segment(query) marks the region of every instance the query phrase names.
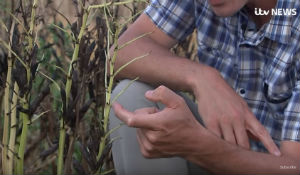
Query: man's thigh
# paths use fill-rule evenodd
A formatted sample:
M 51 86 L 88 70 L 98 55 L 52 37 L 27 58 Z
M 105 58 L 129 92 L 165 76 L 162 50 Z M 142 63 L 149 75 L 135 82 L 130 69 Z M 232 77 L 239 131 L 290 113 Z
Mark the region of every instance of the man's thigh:
M 202 169 L 194 165 L 179 157 L 173 158 L 149 159 L 145 159 L 142 155 L 140 151 L 138 142 L 136 136 L 136 129 L 128 127 L 124 125 L 117 130 L 111 135 L 111 139 L 119 137 L 114 143 L 112 147 L 113 156 L 115 167 L 117 174 L 124 175 L 130 174 L 131 175 L 169 174 L 180 175 L 193 174 L 197 174 L 202 173 Z M 133 83 L 125 90 L 123 94 L 118 97 L 117 101 L 124 106 L 127 110 L 132 111 L 140 108 L 149 107 L 156 107 L 160 109 L 164 109 L 164 105 L 159 103 L 154 103 L 148 100 L 144 96 L 145 92 L 149 90 L 153 90 L 154 88 L 144 83 L 137 81 Z M 197 119 L 197 120 L 201 122 L 201 118 L 198 113 L 196 104 L 186 96 L 181 93 L 179 93 L 186 101 L 191 110 Z M 128 80 L 122 80 L 116 87 L 113 92 L 112 97 L 113 98 L 121 92 L 131 82 Z M 110 114 L 110 129 L 114 128 L 118 126 L 122 123 L 115 115 L 113 109 Z

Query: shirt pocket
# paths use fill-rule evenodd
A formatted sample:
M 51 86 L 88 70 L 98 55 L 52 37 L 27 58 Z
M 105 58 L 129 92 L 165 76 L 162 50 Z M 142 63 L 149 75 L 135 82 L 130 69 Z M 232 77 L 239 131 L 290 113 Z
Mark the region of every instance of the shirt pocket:
M 277 88 L 272 85 L 271 85 L 266 82 L 264 84 L 264 88 L 263 92 L 264 94 L 265 100 L 274 118 L 279 119 L 283 119 L 284 115 L 284 111 L 289 102 L 289 98 L 290 99 L 292 95 L 292 91 L 291 90 L 285 91 L 284 92 L 279 90 L 277 90 Z
M 269 109 L 272 113 L 274 118 L 279 119 L 283 119 L 284 117 L 284 113 L 285 109 L 290 101 L 296 81 L 296 76 L 297 76 L 295 71 L 294 66 L 289 66 L 283 71 L 279 71 L 274 75 L 267 77 L 264 82 L 263 87 L 263 92 L 265 100 L 269 108 Z M 271 68 L 268 69 L 271 70 Z

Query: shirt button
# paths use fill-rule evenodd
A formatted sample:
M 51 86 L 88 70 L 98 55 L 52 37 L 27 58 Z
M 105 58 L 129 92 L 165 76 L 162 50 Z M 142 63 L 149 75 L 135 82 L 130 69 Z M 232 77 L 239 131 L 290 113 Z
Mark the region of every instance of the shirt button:
M 244 96 L 246 92 L 246 90 L 242 88 L 238 89 L 238 92 L 240 96 Z

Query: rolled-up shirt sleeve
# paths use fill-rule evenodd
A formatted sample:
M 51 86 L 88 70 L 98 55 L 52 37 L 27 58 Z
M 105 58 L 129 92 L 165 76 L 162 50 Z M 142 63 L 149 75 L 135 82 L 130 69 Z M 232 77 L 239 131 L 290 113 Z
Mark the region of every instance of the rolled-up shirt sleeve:
M 194 15 L 195 11 L 194 4 L 194 0 L 151 0 L 150 5 L 145 9 L 144 13 L 147 14 L 157 27 L 176 40 L 181 41 L 187 37 L 188 35 L 192 33 L 195 27 L 195 17 Z

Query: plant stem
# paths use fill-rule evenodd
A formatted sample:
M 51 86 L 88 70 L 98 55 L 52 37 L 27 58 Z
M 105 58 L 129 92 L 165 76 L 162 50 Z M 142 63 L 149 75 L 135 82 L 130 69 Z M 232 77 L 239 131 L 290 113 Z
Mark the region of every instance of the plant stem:
M 114 69 L 115 63 L 117 56 L 118 51 L 122 48 L 139 39 L 151 33 L 152 32 L 143 34 L 140 36 L 131 40 L 120 46 L 118 44 L 119 28 L 117 28 L 115 32 L 113 40 L 114 42 L 114 50 L 112 59 L 107 58 L 106 64 L 105 67 L 106 68 L 108 67 L 107 64 L 109 64 L 109 84 L 105 83 L 106 91 L 106 101 L 104 107 L 104 115 L 103 120 L 104 136 L 101 137 L 101 139 L 99 147 L 99 151 L 97 157 L 97 161 L 99 161 L 102 155 L 106 145 L 106 140 L 110 134 L 114 129 L 108 132 L 109 114 L 111 110 L 111 103 L 117 99 L 120 94 L 118 94 L 115 98 L 111 100 L 111 95 L 113 87 L 114 80 L 116 75 L 126 67 L 130 64 L 136 61 L 149 55 L 149 53 L 146 54 L 135 58 L 123 65 L 115 71 Z M 138 80 L 138 76 L 136 79 L 132 80 L 132 81 L 128 86 L 134 81 Z M 105 74 L 106 76 L 107 74 L 107 68 Z M 97 173 L 100 171 L 102 170 L 98 170 Z M 128 89 L 126 87 L 124 90 Z
M 111 5 L 117 6 L 118 5 L 123 5 L 131 3 L 137 1 L 137 0 L 126 0 L 128 1 L 116 2 L 110 2 L 106 3 L 106 2 L 102 4 L 97 5 L 93 5 L 89 6 L 88 10 L 90 11 L 91 9 L 96 8 L 100 8 Z M 147 2 L 148 1 L 139 0 L 139 1 L 143 2 Z
M 26 146 L 28 130 L 29 117 L 29 113 L 20 112 L 20 119 L 22 119 L 22 130 L 18 152 L 17 169 L 16 171 L 18 175 L 20 175 L 24 174 L 24 155 Z M 26 49 L 27 50 L 27 54 L 31 54 L 33 50 L 34 45 L 34 41 L 33 34 L 35 23 L 37 4 L 38 0 L 34 0 L 32 5 L 31 18 L 28 35 L 27 35 L 26 39 L 28 40 L 28 45 Z M 30 95 L 30 88 L 24 95 L 21 100 L 21 104 L 22 108 L 26 111 L 28 111 L 29 107 Z M 27 82 L 26 84 L 28 88 L 30 86 L 31 76 L 30 62 L 27 62 L 26 66 L 25 64 Z
M 18 152 L 17 169 L 17 174 L 20 175 L 24 174 L 24 156 L 26 145 L 28 131 L 29 119 L 29 115 L 28 113 L 20 112 L 20 118 L 22 121 L 22 130 Z M 30 94 L 28 91 L 21 100 L 21 105 L 24 110 L 27 111 L 29 110 L 29 104 Z M 26 67 L 27 79 L 27 86 L 29 86 L 30 80 L 31 79 L 30 68 Z
M 29 35 L 30 35 L 28 39 L 29 41 L 28 40 L 29 46 L 28 44 L 29 49 L 32 49 L 33 47 L 33 42 L 34 44 L 33 39 L 33 35 L 32 37 L 34 28 L 35 21 L 34 23 L 36 15 L 37 3 L 38 0 L 34 0 L 32 7 L 31 16 L 31 20 L 29 32 L 28 31 Z
M 79 49 L 80 43 L 84 33 L 86 26 L 87 20 L 89 13 L 86 9 L 84 9 L 84 13 L 82 19 L 82 25 L 80 29 L 80 32 L 76 41 L 74 51 L 72 56 L 72 60 L 69 66 L 69 70 L 68 72 L 66 85 L 65 89 L 66 95 L 66 106 L 68 106 L 68 102 L 70 97 L 72 84 L 72 74 L 74 70 L 73 69 L 73 64 L 77 62 L 78 58 Z M 63 173 L 63 158 L 64 148 L 66 133 L 64 125 L 64 121 L 63 117 L 61 117 L 60 122 L 60 136 L 59 141 L 58 160 L 58 164 L 57 173 L 58 175 L 62 175 Z
M 66 135 L 64 125 L 64 120 L 62 119 L 60 119 L 60 129 L 59 144 L 58 157 L 57 174 L 60 175 L 63 173 L 63 155 L 64 151 L 65 137 Z
M 106 144 L 106 138 L 105 136 L 108 131 L 108 125 L 109 115 L 111 107 L 110 100 L 111 102 L 111 94 L 113 86 L 114 78 L 114 67 L 115 61 L 117 57 L 118 47 L 118 41 L 119 29 L 117 28 L 115 33 L 114 36 L 114 45 L 115 47 L 113 56 L 109 63 L 110 68 L 109 71 L 110 71 L 109 75 L 110 75 L 108 87 L 106 91 L 106 100 L 104 108 L 104 117 L 103 121 L 104 134 L 101 138 L 100 144 L 99 147 L 99 151 L 97 157 L 97 162 L 101 157 Z
M 11 43 L 14 29 L 15 25 L 15 23 L 13 20 L 10 31 L 10 41 L 8 45 L 9 49 L 7 60 L 8 64 L 7 75 L 5 85 L 4 104 L 4 117 L 3 134 L 2 143 L 4 147 L 2 151 L 2 160 L 3 174 L 12 174 L 12 172 L 9 168 L 7 164 L 8 162 L 8 152 L 9 132 L 9 121 L 11 109 L 10 106 L 11 105 L 10 102 L 11 86 L 12 82 L 12 71 L 13 61 L 11 49 Z
M 3 174 L 9 174 L 9 172 L 7 164 L 8 160 L 7 159 L 8 148 L 9 132 L 9 127 L 10 109 L 10 100 L 11 88 L 10 90 L 12 71 L 12 58 L 9 58 L 8 56 L 8 69 L 7 74 L 5 91 L 4 98 L 4 118 L 3 133 L 3 137 L 2 142 L 4 147 L 2 151 L 2 160 Z
M 19 153 L 18 152 L 20 145 L 20 140 L 21 136 L 19 134 L 16 138 L 15 147 L 15 151 L 14 149 L 15 153 Z M 13 164 L 15 168 L 12 170 L 14 170 L 13 173 L 15 174 L 19 174 L 17 172 L 17 168 L 16 168 L 19 162 L 18 163 L 18 158 L 15 162 L 14 160 L 14 164 Z
M 16 105 L 17 107 L 18 99 L 19 87 L 17 83 L 15 81 L 14 86 L 14 90 L 12 102 L 11 109 L 11 117 L 10 130 L 10 134 L 9 147 L 8 147 L 10 151 L 8 153 L 8 161 L 7 166 L 9 170 L 9 174 L 13 174 L 13 170 L 14 156 L 14 152 L 11 151 L 15 151 L 16 132 L 17 128 L 17 120 L 16 116 L 17 114 L 17 110 Z
M 28 128 L 29 118 L 28 114 L 21 112 L 20 113 L 20 119 L 22 119 L 23 123 L 21 136 L 20 141 L 19 149 L 18 154 L 19 159 L 17 161 L 17 174 L 19 175 L 24 174 L 24 157 L 25 149 L 27 138 Z M 22 100 L 24 103 L 23 102 L 22 107 L 26 110 L 28 110 L 29 106 L 29 103 L 28 105 L 26 97 L 23 97 Z

